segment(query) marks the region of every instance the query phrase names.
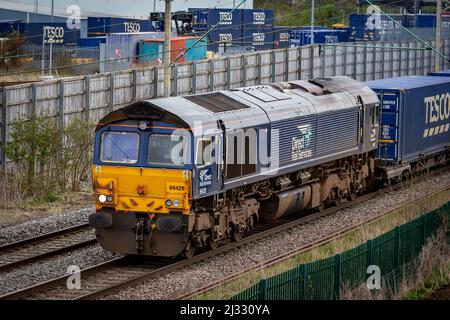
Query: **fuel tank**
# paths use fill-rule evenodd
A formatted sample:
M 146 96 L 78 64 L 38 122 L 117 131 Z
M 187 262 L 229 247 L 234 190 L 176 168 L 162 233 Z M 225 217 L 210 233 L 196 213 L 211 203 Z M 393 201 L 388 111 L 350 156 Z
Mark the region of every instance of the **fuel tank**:
M 311 195 L 312 193 L 311 186 L 306 186 L 297 188 L 280 192 L 272 195 L 270 199 L 262 203 L 262 215 L 265 220 L 274 220 L 279 218 L 285 215 L 291 214 L 299 211 L 307 207 L 311 200 Z

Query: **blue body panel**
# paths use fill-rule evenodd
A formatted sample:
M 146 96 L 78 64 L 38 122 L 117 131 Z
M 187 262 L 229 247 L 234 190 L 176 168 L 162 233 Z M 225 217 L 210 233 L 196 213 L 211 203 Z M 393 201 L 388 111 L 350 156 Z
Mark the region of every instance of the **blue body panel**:
M 407 76 L 366 82 L 366 85 L 378 94 L 382 105 L 381 124 L 381 141 L 378 152 L 379 158 L 398 164 L 417 160 L 420 156 L 427 156 L 441 151 L 450 145 L 450 77 L 422 76 Z

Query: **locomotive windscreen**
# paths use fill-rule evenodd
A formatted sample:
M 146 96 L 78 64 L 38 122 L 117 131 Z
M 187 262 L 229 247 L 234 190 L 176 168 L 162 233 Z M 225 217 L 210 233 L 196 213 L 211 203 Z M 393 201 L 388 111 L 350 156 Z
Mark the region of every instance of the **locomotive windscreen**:
M 220 92 L 216 92 L 214 93 L 203 94 L 191 96 L 185 96 L 184 98 L 212 112 L 217 113 L 234 110 L 245 109 L 250 107 L 237 101 L 225 95 Z

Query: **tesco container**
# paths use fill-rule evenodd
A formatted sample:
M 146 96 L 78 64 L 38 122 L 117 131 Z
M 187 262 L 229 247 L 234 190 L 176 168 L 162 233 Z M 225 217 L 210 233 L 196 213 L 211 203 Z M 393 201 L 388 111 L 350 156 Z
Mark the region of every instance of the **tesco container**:
M 390 14 L 394 21 L 383 15 L 374 15 L 354 13 L 350 15 L 350 27 L 352 35 L 356 40 L 382 40 L 384 35 L 387 34 L 391 36 L 393 32 L 397 33 L 402 32 L 402 26 L 406 26 L 406 19 L 405 15 L 401 14 Z
M 243 21 L 243 27 L 245 28 L 268 27 L 273 27 L 274 15 L 273 10 L 253 9 L 242 9 Z
M 207 37 L 208 44 L 207 49 L 214 52 L 224 51 L 229 47 L 238 46 L 242 46 L 242 29 L 231 29 L 227 28 L 226 30 L 214 30 L 209 33 Z
M 0 23 L 0 28 L 3 34 L 8 34 L 14 32 L 16 32 L 23 36 L 27 42 L 38 44 L 42 44 L 44 35 L 44 43 L 47 44 L 51 43 L 54 45 L 77 45 L 80 38 L 80 29 L 69 29 L 66 23 L 35 23 L 13 22 L 7 22 L 5 23 Z
M 242 44 L 245 47 L 249 47 L 253 48 L 257 50 L 263 50 L 272 49 L 274 41 L 273 36 L 272 28 L 264 28 L 247 28 L 243 29 Z
M 445 149 L 450 143 L 450 77 L 426 76 L 407 76 L 405 77 L 391 78 L 366 82 L 366 85 L 377 93 L 381 102 L 381 134 L 378 152 L 378 158 L 395 164 L 417 160 L 421 156 L 427 156 Z
M 221 31 L 226 30 L 242 27 L 243 21 L 243 9 L 237 9 L 232 12 L 230 12 L 234 9 L 220 9 L 217 8 L 213 9 L 195 9 L 192 11 L 193 15 L 193 29 L 199 31 L 204 31 L 208 30 L 217 24 L 216 29 Z
M 87 21 L 88 29 L 88 36 L 100 36 L 105 35 L 111 33 L 129 33 L 148 32 L 155 31 L 151 21 L 147 20 L 131 19 L 122 18 L 106 17 L 88 17 Z

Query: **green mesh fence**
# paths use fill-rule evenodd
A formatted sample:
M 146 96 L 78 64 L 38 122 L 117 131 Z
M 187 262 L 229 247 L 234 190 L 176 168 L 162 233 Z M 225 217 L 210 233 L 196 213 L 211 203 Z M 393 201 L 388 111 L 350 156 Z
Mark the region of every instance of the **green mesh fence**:
M 342 288 L 351 289 L 368 280 L 367 267 L 373 265 L 379 266 L 382 278 L 382 285 L 390 295 L 394 295 L 406 274 L 410 272 L 414 261 L 418 256 L 427 239 L 437 231 L 442 224 L 443 217 L 450 217 L 450 201 L 447 204 L 414 220 L 400 226 L 357 247 L 331 257 L 298 266 L 285 272 L 266 279 L 261 279 L 258 283 L 234 296 L 231 300 L 300 300 L 339 299 Z

